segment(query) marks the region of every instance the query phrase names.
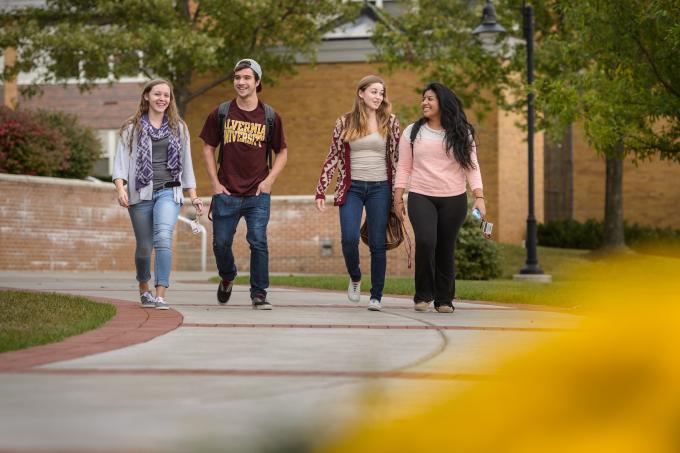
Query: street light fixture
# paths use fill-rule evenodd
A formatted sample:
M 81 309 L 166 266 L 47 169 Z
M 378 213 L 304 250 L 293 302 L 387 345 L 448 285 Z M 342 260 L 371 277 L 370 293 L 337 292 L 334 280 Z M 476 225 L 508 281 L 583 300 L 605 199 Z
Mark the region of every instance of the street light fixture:
M 488 0 L 483 10 L 481 23 L 472 33 L 479 38 L 482 44 L 485 49 L 490 49 L 494 47 L 496 40 L 498 34 L 506 32 L 505 28 L 498 24 L 495 8 L 491 0 Z
M 527 55 L 527 80 L 529 89 L 527 102 L 528 156 L 528 210 L 526 240 L 527 257 L 525 264 L 520 270 L 520 274 L 528 277 L 533 275 L 544 281 L 547 280 L 538 264 L 537 251 L 537 227 L 534 206 L 534 94 L 532 87 L 534 78 L 533 69 L 533 7 L 524 3 L 522 7 L 524 27 L 524 37 L 526 41 Z M 497 22 L 495 9 L 491 0 L 488 0 L 483 11 L 482 23 L 473 32 L 485 46 L 495 42 L 497 35 L 505 31 Z

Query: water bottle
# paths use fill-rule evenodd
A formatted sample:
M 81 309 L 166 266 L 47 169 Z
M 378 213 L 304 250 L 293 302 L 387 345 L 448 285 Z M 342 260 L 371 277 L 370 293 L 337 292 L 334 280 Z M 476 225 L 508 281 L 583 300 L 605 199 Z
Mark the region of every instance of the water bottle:
M 481 220 L 481 213 L 478 208 L 474 208 L 471 212 L 473 219 L 477 220 Z

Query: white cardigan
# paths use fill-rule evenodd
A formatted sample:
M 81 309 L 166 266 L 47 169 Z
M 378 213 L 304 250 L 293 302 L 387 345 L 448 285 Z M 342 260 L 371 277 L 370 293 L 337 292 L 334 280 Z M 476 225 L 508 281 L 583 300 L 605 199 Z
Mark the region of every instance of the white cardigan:
M 129 144 L 130 135 L 133 131 L 134 125 L 130 124 L 122 133 L 118 144 L 114 162 L 112 180 L 122 179 L 127 186 L 129 205 L 134 205 L 143 200 L 152 200 L 153 194 L 153 180 L 146 186 L 139 188 L 135 187 L 136 164 L 138 147 L 137 146 L 138 136 L 133 137 L 131 150 Z M 181 186 L 173 187 L 174 201 L 182 205 L 183 197 L 182 189 L 196 188 L 196 184 L 191 155 L 189 131 L 185 124 L 180 125 L 180 141 L 182 148 L 181 156 L 182 170 L 180 177 Z M 151 146 L 148 151 L 151 153 Z

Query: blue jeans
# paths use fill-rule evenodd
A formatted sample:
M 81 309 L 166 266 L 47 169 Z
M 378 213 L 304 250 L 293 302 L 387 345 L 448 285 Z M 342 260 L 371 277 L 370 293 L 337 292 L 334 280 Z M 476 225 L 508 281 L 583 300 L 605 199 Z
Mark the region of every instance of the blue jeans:
M 166 188 L 154 192 L 151 200 L 144 200 L 128 208 L 136 240 L 135 263 L 138 282 L 146 282 L 150 280 L 150 262 L 152 249 L 155 249 L 154 271 L 155 277 L 155 286 L 169 287 L 169 277 L 172 266 L 172 242 L 173 234 L 180 208 L 180 204 L 174 201 L 173 188 Z
M 359 249 L 360 232 L 362 213 L 365 205 L 368 228 L 369 246 L 371 257 L 371 298 L 381 300 L 385 280 L 386 262 L 386 232 L 388 217 L 391 201 L 391 189 L 388 181 L 371 182 L 352 180 L 350 188 L 347 193 L 345 202 L 340 208 L 341 243 L 346 266 L 351 279 L 355 282 L 361 280 Z
M 267 231 L 266 231 L 270 216 L 270 194 L 262 193 L 257 196 L 236 196 L 221 194 L 213 196 L 212 205 L 213 229 L 213 249 L 219 273 L 222 280 L 233 281 L 237 273 L 232 247 L 234 235 L 240 218 L 245 217 L 247 230 L 246 238 L 250 246 L 250 290 L 251 298 L 257 295 L 267 296 L 266 290 L 269 284 Z

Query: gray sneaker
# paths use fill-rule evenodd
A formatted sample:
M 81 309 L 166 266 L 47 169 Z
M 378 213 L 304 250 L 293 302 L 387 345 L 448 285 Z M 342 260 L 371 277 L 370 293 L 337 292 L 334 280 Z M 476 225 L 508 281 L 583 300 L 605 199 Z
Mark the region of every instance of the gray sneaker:
M 156 305 L 156 301 L 151 292 L 150 291 L 146 291 L 140 295 L 140 297 L 141 307 L 148 308 L 154 308 Z
M 272 309 L 272 305 L 266 300 L 266 296 L 264 295 L 257 295 L 253 297 L 252 296 L 251 302 L 252 300 L 252 308 L 256 310 L 270 310 Z
M 161 310 L 167 310 L 170 308 L 168 303 L 166 302 L 164 298 L 160 297 L 156 297 L 155 302 L 155 308 Z

